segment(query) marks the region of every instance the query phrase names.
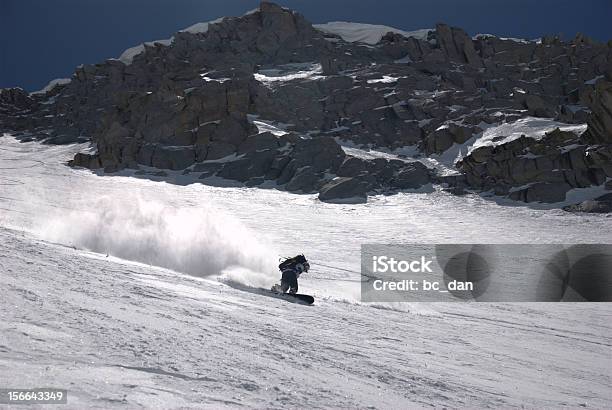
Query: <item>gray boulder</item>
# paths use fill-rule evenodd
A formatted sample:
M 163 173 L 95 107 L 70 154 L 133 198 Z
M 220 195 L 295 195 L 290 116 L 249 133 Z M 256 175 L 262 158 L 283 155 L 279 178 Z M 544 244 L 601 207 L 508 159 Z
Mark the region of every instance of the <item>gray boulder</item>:
M 69 161 L 70 166 L 78 167 L 82 167 L 92 169 L 97 169 L 102 168 L 100 161 L 98 156 L 84 153 L 77 153 L 73 159 L 73 160 Z
M 563 209 L 570 212 L 583 213 L 608 213 L 612 212 L 612 192 L 601 196 L 593 200 L 589 200 L 576 204 L 564 207 Z
M 223 141 L 211 141 L 205 149 L 199 148 L 201 149 L 200 154 L 201 159 L 210 160 L 217 160 L 228 156 L 236 153 L 237 147 L 230 143 Z
M 221 120 L 211 136 L 211 141 L 220 141 L 237 146 L 244 142 L 248 135 L 254 133 L 255 129 L 247 120 L 246 116 L 236 113 L 232 113 Z
M 287 140 L 268 132 L 258 134 L 252 135 L 248 137 L 239 145 L 237 150 L 238 154 L 246 153 L 250 152 L 261 151 L 280 148 L 282 146 L 287 144 Z
M 317 171 L 327 171 L 331 173 L 335 173 L 345 159 L 346 155 L 338 143 L 331 138 L 321 137 L 322 138 L 302 139 L 298 140 L 291 153 L 294 164 L 297 168 L 304 166 L 311 166 Z
M 228 179 L 243 182 L 256 178 L 263 178 L 269 171 L 278 153 L 273 150 L 267 150 L 263 151 L 253 151 L 236 161 L 226 162 L 221 170 L 216 174 L 219 176 Z
M 438 154 L 442 153 L 451 147 L 456 143 L 458 144 L 462 144 L 472 137 L 478 130 L 475 128 L 462 126 L 451 123 L 443 127 L 441 127 L 430 133 L 426 137 L 423 142 L 425 152 L 429 154 L 435 153 Z
M 601 144 L 603 145 L 598 145 L 587 147 L 585 151 L 585 157 L 584 157 L 586 165 L 590 168 L 597 168 L 602 170 L 608 178 L 612 178 L 612 144 Z
M 436 27 L 437 40 L 439 45 L 442 50 L 448 57 L 452 61 L 470 64 L 471 65 L 482 65 L 482 61 L 476 51 L 472 40 L 464 30 L 446 25 L 447 24 L 437 24 Z
M 281 155 L 282 160 L 284 166 L 278 175 L 277 182 L 280 185 L 285 185 L 286 189 L 292 192 L 300 192 L 307 193 L 317 191 L 322 184 L 328 179 L 328 175 L 336 174 L 338 169 L 345 159 L 346 155 L 337 142 L 328 137 L 319 137 L 321 138 L 303 139 L 300 138 L 296 139 L 291 150 L 286 155 L 290 158 L 288 162 L 284 159 L 285 155 Z M 278 172 L 280 162 L 276 162 L 271 165 L 270 171 Z
M 289 192 L 306 193 L 315 192 L 323 183 L 325 176 L 321 171 L 317 171 L 314 166 L 307 166 L 301 167 L 296 170 L 294 168 L 294 163 L 289 163 L 291 164 L 285 168 L 291 170 L 291 179 L 286 183 L 285 187 Z M 280 178 L 279 182 L 283 180 Z
M 222 168 L 224 164 L 219 162 L 204 162 L 200 163 L 196 163 L 190 171 L 190 173 L 200 173 L 199 179 L 207 178 L 214 175 Z
M 291 161 L 290 157 L 287 155 L 277 155 L 273 160 L 265 176 L 265 179 L 270 180 L 274 180 L 278 181 L 283 171 Z
M 403 190 L 408 189 L 418 189 L 431 182 L 431 178 L 429 169 L 426 166 L 419 162 L 414 162 L 405 165 L 399 170 L 393 178 L 390 184 L 392 188 Z
M 342 177 L 355 177 L 362 174 L 366 173 L 369 165 L 369 161 L 351 156 L 347 156 L 341 165 L 337 172 L 337 176 Z
M 323 202 L 338 203 L 363 203 L 367 202 L 367 194 L 368 188 L 367 184 L 357 178 L 345 177 L 337 177 L 323 186 L 320 191 L 318 198 Z
M 566 194 L 572 187 L 568 184 L 564 182 L 554 183 L 545 183 L 535 183 L 525 188 L 513 191 L 508 195 L 512 199 L 527 202 L 532 202 L 553 203 L 562 202 L 566 199 Z
M 522 102 L 525 108 L 528 110 L 529 114 L 538 117 L 553 117 L 556 115 L 554 106 L 540 96 L 530 94 L 522 97 Z
M 233 161 L 224 163 L 222 168 L 218 173 L 217 171 L 217 176 L 227 179 L 241 182 L 245 182 L 254 177 L 260 176 L 259 174 L 255 175 L 250 168 L 250 161 L 247 159 L 241 159 Z
M 424 150 L 429 154 L 435 153 L 438 154 L 442 153 L 451 147 L 454 143 L 454 139 L 452 134 L 448 128 L 441 128 L 443 129 L 438 129 L 428 134 L 423 142 L 424 144 Z
M 194 147 L 172 147 L 158 146 L 154 151 L 151 160 L 151 166 L 158 168 L 174 170 L 182 170 L 194 164 L 196 157 Z

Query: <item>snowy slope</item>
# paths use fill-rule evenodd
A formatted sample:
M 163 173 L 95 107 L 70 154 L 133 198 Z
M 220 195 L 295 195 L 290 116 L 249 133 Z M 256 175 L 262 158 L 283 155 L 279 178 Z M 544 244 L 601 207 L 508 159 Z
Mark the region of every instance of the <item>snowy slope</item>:
M 546 311 L 540 306 L 516 305 L 489 306 L 485 309 L 444 307 L 437 316 L 387 310 L 323 299 L 316 306 L 306 307 L 159 268 L 130 263 L 33 239 L 23 233 L 0 229 L 0 238 L 7 246 L 0 257 L 3 308 L 0 312 L 0 383 L 4 386 L 41 386 L 51 384 L 69 389 L 69 408 L 137 406 L 163 408 L 212 406 L 218 408 L 245 406 L 260 408 L 366 407 L 389 408 L 436 406 L 481 408 L 519 406 L 538 407 L 581 406 L 600 408 L 609 407 L 610 359 L 610 308 L 565 304 Z
M 389 32 L 397 33 L 406 37 L 414 37 L 423 40 L 427 40 L 427 36 L 431 29 L 423 29 L 409 32 L 397 29 L 389 26 L 339 21 L 335 21 L 322 24 L 314 24 L 313 27 L 325 33 L 329 33 L 337 35 L 347 42 L 360 42 L 372 45 L 377 43 L 381 40 L 383 36 Z
M 150 408 L 205 407 L 372 407 L 377 408 L 436 407 L 610 407 L 611 362 L 610 345 L 612 308 L 604 304 L 432 304 L 371 305 L 359 303 L 359 246 L 368 242 L 611 242 L 611 219 L 598 215 L 571 215 L 561 211 L 499 206 L 476 196 L 456 197 L 440 192 L 377 197 L 363 205 L 333 205 L 320 203 L 311 195 L 294 195 L 274 190 L 217 187 L 193 184 L 179 173 L 173 174 L 176 184 L 124 176 L 102 176 L 66 167 L 63 162 L 85 146 L 43 146 L 35 142 L 19 143 L 10 136 L 0 137 L 0 288 L 0 386 L 55 386 L 69 389 L 69 408 L 145 407 Z M 274 266 L 277 256 L 306 252 L 314 268 L 299 281 L 301 290 L 318 298 L 310 308 L 263 295 L 255 287 L 268 285 L 279 278 Z

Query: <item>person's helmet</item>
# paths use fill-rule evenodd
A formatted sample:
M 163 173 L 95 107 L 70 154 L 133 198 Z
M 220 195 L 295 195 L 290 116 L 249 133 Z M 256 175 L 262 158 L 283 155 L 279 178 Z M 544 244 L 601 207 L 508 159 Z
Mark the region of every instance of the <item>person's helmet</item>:
M 295 269 L 300 273 L 306 272 L 308 271 L 310 267 L 308 262 L 303 262 L 305 263 L 300 263 L 296 264 Z

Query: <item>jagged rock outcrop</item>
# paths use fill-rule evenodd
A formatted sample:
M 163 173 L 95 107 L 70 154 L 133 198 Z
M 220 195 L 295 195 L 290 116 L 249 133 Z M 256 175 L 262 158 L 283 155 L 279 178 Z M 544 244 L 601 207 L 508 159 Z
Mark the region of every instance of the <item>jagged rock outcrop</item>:
M 34 99 L 29 96 L 24 90 L 20 88 L 15 87 L 13 88 L 0 89 L 0 109 L 4 112 L 9 112 L 19 110 L 30 109 L 35 103 Z
M 596 198 L 593 200 L 588 200 L 572 205 L 564 207 L 563 209 L 570 212 L 583 213 L 608 213 L 612 212 L 612 193 L 608 193 Z
M 298 13 L 264 1 L 257 11 L 235 18 L 225 18 L 176 33 L 171 40 L 148 43 L 127 51 L 120 58 L 78 67 L 69 82 L 61 82 L 41 93 L 29 95 L 20 89 L 0 90 L 0 129 L 24 139 L 37 138 L 53 144 L 91 140 L 98 150 L 92 154 L 77 154 L 71 164 L 111 172 L 126 168 L 151 167 L 193 174 L 205 182 L 212 176 L 255 186 L 264 184 L 300 193 L 320 192 L 321 200 L 363 199 L 365 194 L 417 189 L 435 180 L 450 184 L 449 192 L 462 193 L 465 188 L 489 191 L 521 201 L 561 202 L 569 189 L 604 184 L 612 175 L 610 80 L 612 47 L 580 35 L 566 43 L 555 37 L 544 37 L 541 42 L 507 39 L 482 34 L 472 39 L 464 30 L 442 24 L 422 36 L 406 37 L 398 31 L 385 34 L 377 44 L 354 43 L 333 32 L 317 30 Z M 514 122 L 527 116 L 554 119 L 571 124 L 589 123 L 584 135 L 551 130 L 541 138 L 494 139 L 503 143 L 473 147 L 454 167 L 463 175 L 435 178 L 435 171 L 412 159 L 399 157 L 398 152 L 408 146 L 418 148 L 422 154 L 438 156 L 455 147 L 473 143 L 491 125 Z M 394 153 L 396 159 L 347 156 L 342 144 Z
M 469 64 L 469 65 L 482 66 L 482 60 L 476 51 L 472 40 L 464 30 L 446 25 L 447 24 L 437 24 L 436 28 L 437 40 L 440 48 L 450 61 Z
M 602 80 L 597 82 L 593 93 L 589 95 L 587 103 L 590 107 L 592 112 L 588 119 L 588 128 L 582 138 L 587 142 L 593 144 L 612 144 L 612 78 L 609 78 L 610 81 Z
M 335 203 L 365 203 L 367 200 L 367 195 L 368 187 L 366 183 L 358 179 L 350 177 L 337 177 L 323 186 L 318 197 L 321 201 Z
M 473 150 L 456 165 L 465 174 L 467 185 L 483 190 L 492 190 L 499 195 L 507 195 L 513 199 L 528 202 L 547 202 L 551 203 L 564 201 L 566 192 L 573 188 L 583 188 L 604 183 L 612 174 L 610 173 L 608 149 L 602 150 L 598 147 L 591 147 L 581 140 L 581 137 L 573 132 L 556 129 L 547 133 L 540 139 L 523 136 L 500 144 L 484 145 Z
M 463 144 L 482 130 L 477 127 L 467 127 L 452 123 L 440 127 L 426 136 L 423 142 L 423 150 L 428 154 L 439 154 L 444 152 L 455 144 Z

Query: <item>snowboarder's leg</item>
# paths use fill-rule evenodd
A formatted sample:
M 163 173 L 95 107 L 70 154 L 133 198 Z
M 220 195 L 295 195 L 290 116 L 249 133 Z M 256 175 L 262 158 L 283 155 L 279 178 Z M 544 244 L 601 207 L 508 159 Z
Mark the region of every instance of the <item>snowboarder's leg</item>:
M 290 286 L 289 293 L 295 294 L 298 290 L 298 284 L 297 275 L 294 274 L 291 279 L 290 283 L 289 284 Z
M 296 274 L 292 271 L 288 270 L 288 271 L 283 272 L 282 276 L 281 285 L 281 289 L 283 293 L 286 293 L 288 289 L 290 293 L 297 293 L 298 287 L 298 283 Z

